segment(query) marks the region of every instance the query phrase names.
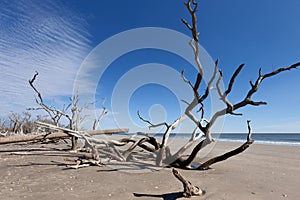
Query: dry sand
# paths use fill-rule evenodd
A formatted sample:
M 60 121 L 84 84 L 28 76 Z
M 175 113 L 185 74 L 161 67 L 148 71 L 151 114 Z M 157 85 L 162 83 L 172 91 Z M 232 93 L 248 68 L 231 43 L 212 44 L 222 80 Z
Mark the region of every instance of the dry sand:
M 181 196 L 182 184 L 173 177 L 170 169 L 157 169 L 148 165 L 149 169 L 138 169 L 139 167 L 146 168 L 142 165 L 113 165 L 101 167 L 89 167 L 76 170 L 72 169 L 66 170 L 64 158 L 76 158 L 76 155 L 62 150 L 68 147 L 64 144 L 13 144 L 0 146 L 0 200 L 35 199 L 49 200 L 102 199 L 134 199 L 138 200 L 149 199 L 183 199 Z M 230 200 L 253 199 L 286 199 L 295 200 L 300 199 L 300 147 L 262 145 L 254 144 L 243 153 L 223 162 L 212 165 L 213 169 L 205 171 L 195 171 L 179 170 L 182 174 L 194 184 L 207 191 L 205 197 L 194 197 L 191 199 L 206 199 L 215 200 L 226 199 Z M 225 150 L 230 150 L 240 145 L 239 143 L 232 143 L 218 142 L 209 156 L 217 155 Z

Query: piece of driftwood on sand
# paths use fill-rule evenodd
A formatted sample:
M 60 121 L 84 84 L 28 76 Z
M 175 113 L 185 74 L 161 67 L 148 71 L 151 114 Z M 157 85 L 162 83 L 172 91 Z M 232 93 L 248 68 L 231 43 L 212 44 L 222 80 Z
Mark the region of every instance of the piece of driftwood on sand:
M 21 142 L 26 142 L 33 141 L 51 139 L 68 138 L 72 137 L 70 136 L 71 135 L 61 131 L 57 131 L 52 133 L 40 135 L 26 135 L 7 137 L 0 137 L 0 144 L 16 143 Z M 98 130 L 90 130 L 85 132 L 89 134 L 90 135 L 109 134 L 126 133 L 130 130 L 128 129 L 122 128 L 124 129 L 116 129 Z

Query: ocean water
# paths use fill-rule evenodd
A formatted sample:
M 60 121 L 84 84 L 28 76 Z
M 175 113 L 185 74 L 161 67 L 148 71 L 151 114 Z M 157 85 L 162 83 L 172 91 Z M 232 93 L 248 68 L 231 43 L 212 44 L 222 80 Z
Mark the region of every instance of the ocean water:
M 255 143 L 258 144 L 266 144 L 275 145 L 294 146 L 300 146 L 300 134 L 298 133 L 256 133 L 252 134 L 252 139 L 254 139 Z M 216 140 L 223 141 L 237 141 L 241 142 L 246 140 L 247 134 L 231 133 L 233 134 L 227 133 L 223 133 L 225 134 L 220 134 L 219 138 Z
M 300 146 L 300 133 L 253 133 L 252 135 L 252 139 L 254 139 L 256 145 L 257 144 L 282 145 L 280 146 Z M 220 134 L 212 134 L 213 138 L 214 138 L 218 141 L 237 142 L 245 142 L 247 137 L 247 133 L 222 133 Z M 191 135 L 187 133 L 172 133 L 169 138 L 176 138 L 189 139 Z M 159 134 L 155 134 L 155 137 L 160 138 L 162 138 L 163 134 L 161 133 L 157 133 Z

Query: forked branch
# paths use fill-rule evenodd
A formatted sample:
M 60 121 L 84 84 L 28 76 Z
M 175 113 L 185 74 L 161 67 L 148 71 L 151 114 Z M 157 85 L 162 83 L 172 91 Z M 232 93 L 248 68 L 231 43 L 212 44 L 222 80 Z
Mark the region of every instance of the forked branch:
M 246 96 L 245 100 L 243 101 L 251 101 L 251 98 L 254 93 L 258 90 L 261 83 L 264 79 L 274 76 L 282 72 L 287 71 L 292 69 L 296 69 L 300 66 L 300 62 L 293 64 L 287 67 L 280 68 L 269 73 L 262 75 L 261 72 L 261 68 L 259 71 L 259 75 L 254 85 L 252 82 L 251 87 L 251 88 Z
M 169 125 L 165 122 L 157 124 L 154 124 L 148 120 L 145 119 L 141 116 L 139 111 L 137 111 L 137 116 L 138 114 L 139 119 L 146 123 L 150 125 L 149 128 L 150 130 L 150 128 L 154 128 L 162 126 L 166 126 L 167 129 L 171 126 Z
M 47 112 L 49 116 L 56 125 L 58 125 L 58 123 L 62 116 L 64 116 L 70 121 L 72 120 L 70 116 L 65 112 L 70 106 L 69 104 L 66 108 L 62 109 L 64 110 L 59 110 L 51 107 L 45 104 L 41 94 L 38 89 L 34 86 L 34 82 L 36 79 L 39 73 L 36 71 L 33 77 L 33 78 L 28 81 L 30 85 L 36 93 L 38 97 L 36 100 L 37 104 L 41 107 L 39 108 L 29 108 L 29 110 L 41 110 L 41 109 Z
M 198 43 L 198 35 L 199 35 L 197 31 L 197 23 L 196 12 L 198 7 L 198 3 L 193 0 L 187 0 L 189 1 L 184 3 L 192 17 L 192 25 L 191 25 L 184 19 L 182 19 L 182 21 L 192 33 L 194 41 Z M 192 3 L 193 5 L 193 6 L 191 5 Z
M 29 83 L 30 85 L 34 90 L 37 94 L 40 101 L 41 102 L 43 103 L 43 99 L 40 92 L 39 92 L 33 84 L 36 79 L 36 78 L 38 75 L 39 74 L 38 71 L 35 71 L 35 73 L 32 79 L 29 80 Z
M 254 101 L 251 99 L 254 93 L 258 91 L 259 87 L 263 80 L 267 78 L 271 77 L 288 70 L 295 69 L 300 66 L 300 62 L 298 62 L 287 67 L 281 68 L 266 74 L 261 74 L 261 70 L 259 70 L 259 75 L 255 82 L 255 83 L 250 82 L 251 87 L 243 100 L 237 103 L 231 105 L 233 106 L 227 106 L 227 107 L 215 113 L 212 117 L 209 123 L 208 123 L 205 128 L 209 130 L 218 118 L 227 114 L 233 114 L 233 110 L 234 111 L 242 107 L 249 105 L 255 106 L 264 105 L 268 103 L 264 101 Z M 236 71 L 232 77 L 228 88 L 225 92 L 224 94 L 229 94 L 235 78 L 242 68 L 244 66 L 239 66 L 239 67 Z

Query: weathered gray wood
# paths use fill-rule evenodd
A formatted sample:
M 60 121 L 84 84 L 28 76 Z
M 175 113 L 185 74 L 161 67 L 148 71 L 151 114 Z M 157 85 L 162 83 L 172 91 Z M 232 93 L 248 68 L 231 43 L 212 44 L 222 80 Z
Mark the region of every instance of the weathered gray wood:
M 203 196 L 205 193 L 205 191 L 200 189 L 200 188 L 191 184 L 190 181 L 187 180 L 175 169 L 172 170 L 174 176 L 182 183 L 184 188 L 183 195 L 185 197 L 189 198 L 193 196 Z
M 40 135 L 31 135 L 7 137 L 0 137 L 0 144 L 16 143 L 20 142 L 24 142 L 40 140 L 48 139 L 65 138 L 69 138 L 70 136 L 69 134 L 62 132 L 53 132 L 55 133 Z M 125 128 L 126 129 L 116 129 L 98 130 L 93 130 L 87 131 L 85 132 L 91 135 L 108 134 L 126 133 L 130 130 Z

